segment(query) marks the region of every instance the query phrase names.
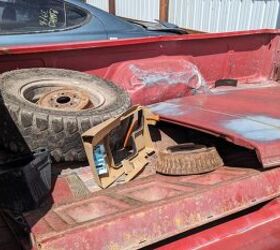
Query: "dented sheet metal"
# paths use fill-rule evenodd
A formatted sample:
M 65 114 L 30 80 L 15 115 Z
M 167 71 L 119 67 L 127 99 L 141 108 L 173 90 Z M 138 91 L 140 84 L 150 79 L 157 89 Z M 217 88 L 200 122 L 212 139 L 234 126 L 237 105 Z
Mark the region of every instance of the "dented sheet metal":
M 82 200 L 69 200 L 63 204 L 57 204 L 48 211 L 44 208 L 25 215 L 31 231 L 32 237 L 36 243 L 36 249 L 57 249 L 61 250 L 84 249 L 136 249 L 175 235 L 245 209 L 280 195 L 280 187 L 278 181 L 280 177 L 280 169 L 277 168 L 263 172 L 251 169 L 222 167 L 212 173 L 196 176 L 173 177 L 156 175 L 132 181 L 128 183 L 97 192 Z
M 181 124 L 181 125 L 198 129 L 224 138 L 238 145 L 246 147 L 251 149 L 255 149 L 258 157 L 264 167 L 270 167 L 280 165 L 280 104 L 279 100 L 280 94 L 280 87 L 270 87 L 259 89 L 247 89 L 232 91 L 219 92 L 208 95 L 203 95 L 171 100 L 150 106 L 152 111 L 160 115 L 162 120 L 166 120 Z
M 108 71 L 105 77 L 106 78 L 111 80 L 127 90 L 134 104 L 138 104 L 140 103 L 145 105 L 179 97 L 202 93 L 209 91 L 205 81 L 197 66 L 191 62 L 189 60 L 186 56 L 161 56 L 156 58 L 142 59 L 130 61 L 126 61 L 120 64 L 111 66 Z

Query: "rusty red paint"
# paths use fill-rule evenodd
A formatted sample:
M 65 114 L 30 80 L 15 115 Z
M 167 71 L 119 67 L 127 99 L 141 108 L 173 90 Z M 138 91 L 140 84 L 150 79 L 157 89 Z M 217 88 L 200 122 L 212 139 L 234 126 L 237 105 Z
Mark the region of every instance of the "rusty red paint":
M 104 191 L 98 191 L 91 195 L 77 196 L 66 178 L 58 178 L 53 193 L 54 207 L 31 212 L 26 215 L 34 241 L 39 249 L 81 249 L 135 248 L 147 245 L 233 213 L 280 195 L 279 181 L 280 170 L 276 169 L 260 172 L 252 169 L 232 168 L 225 168 L 206 175 L 189 177 L 172 177 L 152 176 Z M 9 55 L 0 55 L 0 68 L 1 72 L 18 68 L 43 67 L 52 67 L 72 69 L 86 72 L 117 81 L 114 71 L 124 65 L 138 65 L 148 62 L 154 70 L 158 62 L 164 59 L 175 74 L 169 74 L 169 79 L 173 79 L 177 72 L 182 72 L 175 59 L 181 58 L 195 65 L 210 87 L 217 79 L 234 78 L 244 85 L 261 82 L 268 86 L 276 75 L 276 70 L 279 66 L 279 30 L 265 30 L 215 34 L 207 34 L 122 40 L 34 46 L 9 48 Z M 242 117 L 266 110 L 261 101 L 267 101 L 271 97 L 260 96 L 260 100 L 252 101 L 250 105 L 241 100 L 250 91 L 255 95 L 258 89 L 246 90 L 241 94 L 232 92 L 228 95 L 216 92 L 212 105 L 209 100 L 209 108 L 217 103 L 219 98 L 223 98 L 237 109 L 231 108 L 235 119 L 241 111 Z M 164 118 L 171 119 L 176 116 L 176 122 L 189 126 L 191 116 L 175 111 L 179 107 L 185 107 L 189 103 L 203 102 L 210 98 L 206 95 L 185 98 L 183 104 L 167 102 L 172 113 Z M 244 146 L 257 147 L 260 157 L 269 155 L 268 149 L 279 150 L 271 145 L 266 148 L 265 143 L 255 143 L 227 130 L 227 134 L 231 140 Z M 133 102 L 145 104 L 153 103 L 158 95 L 159 88 L 151 88 L 137 94 L 133 91 L 129 94 L 139 97 Z M 215 119 L 220 119 L 223 115 L 207 118 L 202 112 L 196 121 L 204 121 L 203 128 L 209 132 L 213 123 L 218 135 L 222 133 L 215 124 Z M 162 101 L 169 98 L 178 97 L 178 92 L 182 92 L 181 85 L 177 84 L 171 92 L 167 91 L 155 101 Z M 277 123 L 274 119 L 278 114 L 277 101 L 275 97 L 275 106 L 269 104 L 274 110 L 265 111 L 271 124 Z M 128 79 L 132 76 L 126 69 L 122 79 Z M 263 93 L 269 94 L 267 88 Z M 120 85 L 125 83 L 120 79 Z M 257 117 L 261 122 L 263 118 Z M 199 112 L 193 113 L 199 116 Z
M 280 120 L 279 103 L 280 87 L 269 87 L 262 88 L 235 90 L 197 96 L 182 98 L 156 104 L 151 106 L 153 111 L 159 114 L 163 120 L 167 120 L 188 127 L 190 127 L 220 136 L 238 145 L 250 148 L 256 150 L 259 159 L 262 163 L 264 167 L 276 166 L 280 164 Z
M 52 195 L 52 199 L 55 204 L 63 203 L 74 200 L 75 197 L 73 191 L 72 193 L 71 187 L 69 184 L 69 183 L 66 178 L 65 178 L 62 177 L 57 179 L 54 185 Z
M 280 243 L 280 229 L 279 225 L 280 221 L 280 199 L 275 199 L 257 210 L 224 223 L 209 228 L 189 236 L 181 239 L 163 243 L 163 245 L 152 249 L 163 250 L 189 250 L 193 249 L 210 250 L 222 249 L 233 250 L 239 249 L 254 250 L 261 250 L 265 249 L 278 250 Z
M 127 90 L 131 98 L 133 104 L 141 103 L 143 105 L 179 97 L 191 95 L 203 91 L 207 88 L 206 82 L 196 66 L 192 63 L 189 60 L 186 56 L 161 56 L 153 59 L 143 59 L 127 61 L 110 66 L 104 77 L 111 80 L 126 90 Z
M 136 248 L 147 245 L 233 213 L 280 195 L 280 189 L 278 182 L 280 175 L 280 168 L 262 172 L 250 169 L 230 168 L 222 168 L 215 172 L 200 176 L 179 177 L 153 176 L 133 181 L 129 183 L 105 190 L 96 192 L 89 198 L 55 205 L 43 218 L 40 210 L 26 215 L 27 222 L 29 221 L 32 234 L 40 249 L 119 249 Z M 145 195 L 141 191 L 145 185 L 149 185 L 149 192 Z M 150 192 L 156 196 L 151 199 Z
M 10 49 L 8 48 L 3 47 L 1 48 L 0 49 L 0 55 L 9 55 L 10 53 Z
M 180 68 L 171 59 L 180 56 L 191 63 L 196 66 L 199 71 L 205 79 L 207 83 L 211 84 L 218 79 L 227 78 L 234 78 L 244 83 L 249 83 L 257 81 L 271 79 L 276 65 L 279 36 L 279 30 L 263 30 L 259 31 L 250 31 L 213 34 L 195 34 L 179 36 L 146 38 L 131 39 L 112 41 L 101 41 L 77 43 L 12 47 L 9 48 L 9 55 L 0 55 L 0 71 L 2 72 L 19 68 L 42 67 L 53 67 L 77 70 L 100 76 L 118 82 L 115 76 L 110 73 L 128 61 L 132 64 L 137 65 L 148 60 L 150 65 L 156 69 L 157 63 L 161 60 L 162 56 L 166 56 L 165 62 L 170 58 L 170 66 L 173 70 L 176 66 L 175 72 L 180 72 Z M 172 92 L 166 91 L 162 98 L 157 98 L 158 92 L 158 88 L 152 88 L 138 94 L 131 92 L 132 97 L 138 96 L 136 102 L 142 104 L 147 104 L 176 97 L 181 90 L 182 85 L 177 84 L 176 88 L 172 88 Z M 127 70 L 122 77 L 122 79 L 128 79 L 132 74 Z
M 222 38 L 233 37 L 248 36 L 252 36 L 266 34 L 279 34 L 279 30 L 275 29 L 264 29 L 260 30 L 240 31 L 236 32 L 214 33 L 200 33 L 187 35 L 169 36 L 164 36 L 144 38 L 121 39 L 119 40 L 91 41 L 79 42 L 63 43 L 47 44 L 27 46 L 9 46 L 11 54 L 33 53 L 44 52 L 50 52 L 55 51 L 68 50 L 87 49 L 92 48 L 111 47 L 123 45 L 123 46 L 139 44 L 148 43 L 152 43 L 164 41 L 171 41 L 194 40 L 198 40 Z

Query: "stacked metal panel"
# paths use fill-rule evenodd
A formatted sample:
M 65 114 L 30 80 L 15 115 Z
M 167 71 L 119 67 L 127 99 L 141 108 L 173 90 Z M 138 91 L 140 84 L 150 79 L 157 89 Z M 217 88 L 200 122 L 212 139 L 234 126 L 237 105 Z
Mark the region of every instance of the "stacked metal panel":
M 169 21 L 182 27 L 211 32 L 231 31 L 238 30 L 244 30 L 264 28 L 280 28 L 280 0 L 170 0 L 169 15 Z M 151 21 L 159 18 L 159 0 L 116 0 L 116 14 L 122 16 Z M 108 11 L 108 0 L 88 0 L 87 2 L 95 6 Z
M 116 14 L 122 16 L 138 19 L 150 21 L 152 21 L 156 19 L 159 19 L 159 0 L 116 0 Z
M 243 30 L 266 28 L 275 28 L 280 26 L 279 0 L 170 0 L 169 18 L 170 22 L 176 23 L 177 25 L 194 29 L 212 32 L 226 31 Z

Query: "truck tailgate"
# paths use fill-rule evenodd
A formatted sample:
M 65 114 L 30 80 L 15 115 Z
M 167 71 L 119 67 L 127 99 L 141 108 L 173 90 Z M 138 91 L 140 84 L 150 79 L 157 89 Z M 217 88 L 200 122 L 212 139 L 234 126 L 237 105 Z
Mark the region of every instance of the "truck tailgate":
M 69 199 L 66 203 L 54 205 L 50 210 L 43 208 L 25 215 L 38 249 L 132 249 L 142 247 L 226 216 L 242 210 L 280 195 L 280 187 L 278 181 L 280 177 L 280 169 L 277 168 L 263 172 L 251 169 L 223 167 L 214 172 L 198 176 L 173 177 L 156 175 L 134 180 L 129 183 L 110 188 L 106 190 L 98 191 L 82 199 Z M 58 178 L 57 183 L 64 180 Z

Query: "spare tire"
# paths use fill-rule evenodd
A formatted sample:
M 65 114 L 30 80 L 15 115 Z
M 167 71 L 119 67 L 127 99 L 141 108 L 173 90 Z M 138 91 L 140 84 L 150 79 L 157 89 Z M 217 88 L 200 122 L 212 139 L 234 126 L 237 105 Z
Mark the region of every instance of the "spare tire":
M 187 144 L 183 144 L 169 147 L 166 149 L 158 152 L 158 159 L 156 165 L 156 172 L 167 175 L 188 175 L 201 174 L 213 171 L 219 167 L 223 166 L 223 161 L 214 147 L 208 148 L 202 145 L 197 145 L 191 143 Z
M 93 126 L 111 117 L 117 116 L 127 110 L 130 105 L 130 99 L 126 92 L 112 83 L 92 75 L 74 71 L 61 69 L 41 68 L 34 68 L 12 71 L 2 74 L 0 78 L 0 89 L 3 101 L 7 111 L 4 120 L 1 124 L 4 145 L 14 152 L 21 152 L 26 150 L 26 144 L 29 150 L 35 150 L 41 147 L 45 147 L 49 149 L 53 158 L 56 162 L 69 161 L 82 161 L 86 159 L 81 140 L 81 134 Z M 18 129 L 19 133 L 12 130 L 13 125 L 9 124 L 8 120 L 12 120 Z

